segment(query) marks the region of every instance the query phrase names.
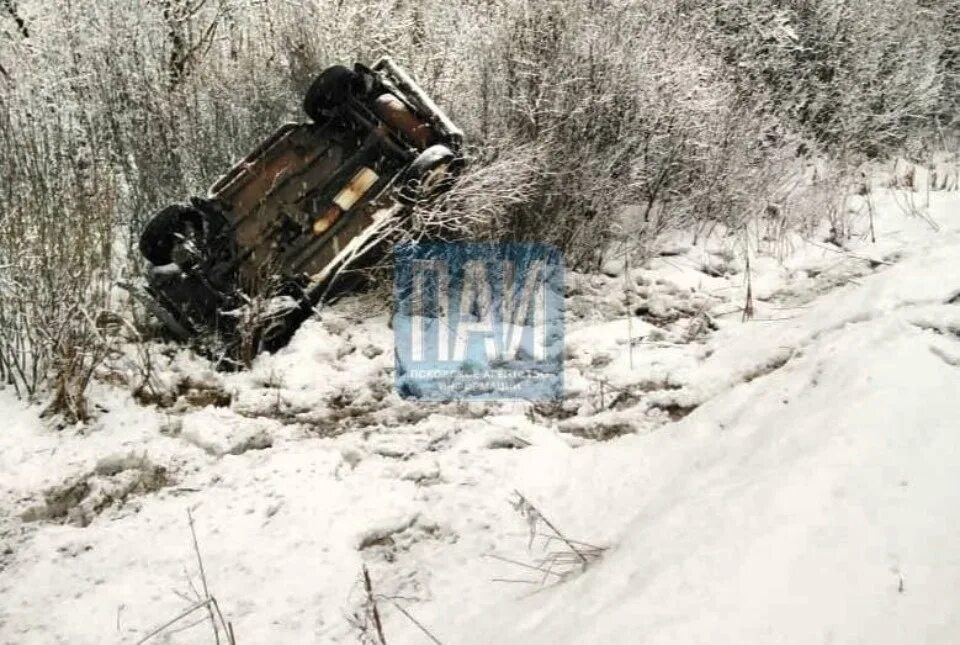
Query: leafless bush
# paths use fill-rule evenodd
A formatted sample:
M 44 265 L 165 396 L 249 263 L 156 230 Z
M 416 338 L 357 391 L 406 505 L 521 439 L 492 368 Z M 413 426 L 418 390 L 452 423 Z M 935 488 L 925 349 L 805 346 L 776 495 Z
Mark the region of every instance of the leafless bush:
M 943 70 L 938 61 L 946 48 L 933 44 L 949 36 L 948 3 L 931 3 L 920 0 L 894 0 L 889 2 L 837 3 L 826 0 L 773 1 L 755 0 L 725 0 L 721 2 L 689 1 L 690 21 L 705 34 L 705 40 L 723 59 L 739 92 L 746 95 L 766 94 L 770 110 L 787 128 L 798 129 L 821 144 L 879 157 L 915 142 L 918 129 L 928 127 L 937 107 L 943 81 Z
M 541 178 L 537 170 L 538 162 L 545 153 L 544 147 L 534 144 L 498 150 L 486 149 L 487 157 L 477 158 L 474 166 L 468 168 L 453 186 L 435 202 L 414 211 L 413 235 L 436 235 L 442 233 L 455 237 L 476 237 L 497 238 L 507 224 L 505 218 L 510 209 L 527 203 L 536 191 Z
M 68 422 L 87 420 L 88 412 L 83 394 L 96 367 L 104 360 L 111 339 L 99 328 L 98 319 L 110 304 L 109 280 L 113 255 L 115 184 L 109 172 L 82 141 L 83 124 L 80 118 L 54 113 L 52 117 L 37 121 L 27 110 L 0 102 L 0 142 L 5 152 L 0 168 L 0 330 L 0 376 L 22 396 L 36 396 L 47 381 L 51 386 L 50 413 L 64 413 Z

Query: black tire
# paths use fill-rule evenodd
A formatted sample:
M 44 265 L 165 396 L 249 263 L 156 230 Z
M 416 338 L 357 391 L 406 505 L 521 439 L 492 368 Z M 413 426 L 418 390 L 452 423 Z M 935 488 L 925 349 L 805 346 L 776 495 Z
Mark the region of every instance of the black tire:
M 431 198 L 449 187 L 449 183 L 453 176 L 456 158 L 456 154 L 444 145 L 433 145 L 421 152 L 404 173 L 397 199 L 406 204 L 414 204 L 420 201 Z M 440 177 L 435 174 L 442 169 L 445 170 Z
M 355 72 L 343 66 L 332 66 L 323 71 L 312 83 L 305 96 L 303 107 L 304 111 L 313 121 L 318 122 L 329 116 L 332 111 L 347 101 L 351 94 L 358 90 L 362 82 Z
M 181 205 L 173 205 L 165 208 L 153 215 L 144 228 L 140 236 L 139 245 L 140 252 L 152 265 L 159 266 L 169 264 L 172 260 L 172 252 L 178 240 L 178 235 L 183 235 L 188 225 L 192 224 L 196 226 L 200 225 L 201 214 L 194 209 Z

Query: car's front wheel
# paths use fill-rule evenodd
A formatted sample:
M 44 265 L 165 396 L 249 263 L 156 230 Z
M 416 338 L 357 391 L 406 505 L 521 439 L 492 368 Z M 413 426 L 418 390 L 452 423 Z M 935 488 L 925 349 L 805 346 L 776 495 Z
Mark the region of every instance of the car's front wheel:
M 408 204 L 412 204 L 429 199 L 444 191 L 448 186 L 453 177 L 456 158 L 456 154 L 444 145 L 434 145 L 421 152 L 404 173 L 398 197 L 401 202 Z

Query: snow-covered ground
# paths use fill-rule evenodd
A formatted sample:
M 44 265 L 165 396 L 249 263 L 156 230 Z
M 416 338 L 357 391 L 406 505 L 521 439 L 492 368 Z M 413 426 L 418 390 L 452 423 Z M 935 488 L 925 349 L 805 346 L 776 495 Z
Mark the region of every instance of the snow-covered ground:
M 501 643 L 549 644 L 828 643 L 955 643 L 960 633 L 960 195 L 910 196 L 919 212 L 906 208 L 907 193 L 878 193 L 875 244 L 868 239 L 864 208 L 855 218 L 858 236 L 844 251 L 825 242 L 794 242 L 789 253 L 751 257 L 755 318 L 741 322 L 745 288 L 744 264 L 717 239 L 705 246 L 678 239 L 672 253 L 628 272 L 613 262 L 602 276 L 569 275 L 566 398 L 561 404 L 425 404 L 400 401 L 392 391 L 393 338 L 386 319 L 360 297 L 303 326 L 288 348 L 259 360 L 252 371 L 224 376 L 176 347 L 154 353 L 158 395 L 137 403 L 119 383 L 133 379 L 121 363 L 96 386 L 97 420 L 87 427 L 54 431 L 7 392 L 0 391 L 0 638 L 4 644 L 135 642 L 195 602 L 201 585 L 187 514 L 191 509 L 207 582 L 241 643 L 354 643 L 359 636 L 350 618 L 365 607 L 359 572 L 368 565 L 389 645 L 431 643 L 410 616 L 446 645 Z M 152 642 L 211 643 L 210 627 L 191 618 L 158 635 Z M 566 548 L 528 505 L 514 505 L 517 490 L 573 544 Z

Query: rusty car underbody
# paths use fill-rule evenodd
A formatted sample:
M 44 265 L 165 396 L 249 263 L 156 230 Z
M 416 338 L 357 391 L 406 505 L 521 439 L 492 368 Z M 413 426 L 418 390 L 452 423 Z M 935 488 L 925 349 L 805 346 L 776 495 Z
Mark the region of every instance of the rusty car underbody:
M 141 234 L 139 250 L 149 263 L 146 288 L 134 292 L 178 339 L 216 338 L 226 361 L 246 360 L 262 350 L 272 351 L 286 343 L 299 325 L 312 314 L 317 304 L 348 288 L 344 269 L 368 260 L 378 252 L 377 231 L 404 215 L 410 205 L 430 199 L 447 189 L 462 165 L 462 132 L 407 73 L 388 57 L 371 66 L 331 67 L 318 76 L 307 93 L 303 107 L 311 122 L 284 124 L 212 185 L 208 195 L 162 209 L 148 221 Z

